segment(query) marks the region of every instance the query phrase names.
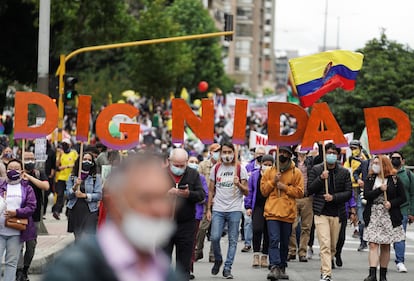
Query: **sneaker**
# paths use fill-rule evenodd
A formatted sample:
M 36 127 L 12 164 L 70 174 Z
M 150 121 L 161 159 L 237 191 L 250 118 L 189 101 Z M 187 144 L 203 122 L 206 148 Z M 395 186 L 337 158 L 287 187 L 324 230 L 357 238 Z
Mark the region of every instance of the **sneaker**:
M 196 252 L 195 257 L 195 261 L 197 261 L 203 259 L 203 252 Z
M 56 220 L 60 220 L 60 216 L 59 213 L 55 212 L 53 212 L 53 216 Z
M 331 276 L 327 275 L 323 275 L 323 277 L 322 275 L 320 281 L 332 281 Z
M 364 242 L 360 244 L 357 250 L 358 251 L 360 252 L 366 250 L 368 248 L 366 242 L 365 244 Z
M 403 264 L 405 263 L 400 263 L 402 262 L 396 264 L 397 270 L 398 272 L 403 273 L 407 273 L 408 270 L 407 269 L 405 265 Z
M 267 279 L 273 281 L 279 280 L 278 279 L 280 275 L 280 271 L 279 267 L 275 266 L 272 266 L 268 275 L 267 274 Z
M 245 245 L 243 249 L 242 248 L 241 252 L 249 252 L 251 248 L 251 246 L 249 245 Z
M 336 254 L 335 256 L 335 260 L 336 266 L 341 267 L 343 266 L 343 262 L 340 254 Z
M 357 229 L 355 229 L 353 234 L 352 237 L 355 238 L 359 238 L 360 237 L 359 232 Z
M 213 266 L 211 270 L 212 275 L 217 275 L 220 270 L 221 264 L 222 266 L 222 262 L 221 260 L 219 261 L 215 261 Z
M 308 247 L 306 258 L 308 259 L 312 259 L 314 251 L 313 253 L 313 251 L 312 247 Z
M 287 260 L 287 261 L 296 260 L 296 255 L 292 254 L 294 255 L 289 254 Z
M 281 267 L 279 273 L 279 277 L 277 278 L 284 280 L 289 280 L 289 276 L 286 273 L 286 269 L 285 267 Z
M 224 269 L 223 272 L 223 277 L 226 279 L 232 279 L 234 278 L 232 274 L 231 275 L 231 270 L 227 269 Z
M 300 262 L 308 262 L 308 258 L 307 260 L 306 256 L 300 256 L 299 259 Z

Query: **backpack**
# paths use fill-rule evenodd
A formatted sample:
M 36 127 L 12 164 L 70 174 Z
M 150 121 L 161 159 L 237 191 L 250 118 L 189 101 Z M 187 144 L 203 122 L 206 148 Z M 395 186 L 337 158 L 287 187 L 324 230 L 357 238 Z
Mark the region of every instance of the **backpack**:
M 215 182 L 214 186 L 216 186 L 216 179 L 217 173 L 221 165 L 221 163 L 217 163 L 215 166 L 215 177 L 214 184 Z M 239 164 L 237 164 L 237 175 L 239 178 L 240 180 L 241 170 L 241 165 Z

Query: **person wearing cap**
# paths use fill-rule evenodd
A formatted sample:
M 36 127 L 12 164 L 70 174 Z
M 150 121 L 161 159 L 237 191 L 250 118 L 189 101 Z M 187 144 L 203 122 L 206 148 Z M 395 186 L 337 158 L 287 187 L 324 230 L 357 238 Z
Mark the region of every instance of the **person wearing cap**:
M 209 151 L 208 159 L 204 160 L 199 163 L 198 171 L 202 175 L 208 180 L 210 176 L 211 168 L 218 162 L 220 155 L 220 150 L 221 146 L 217 143 L 214 143 L 209 146 L 208 152 Z M 203 253 L 204 243 L 207 231 L 210 227 L 210 221 L 206 219 L 206 214 L 207 202 L 205 202 L 205 207 L 203 217 L 200 223 L 199 228 L 197 235 L 196 240 L 195 261 L 199 260 L 203 258 Z M 212 246 L 210 246 L 209 257 L 209 262 L 214 262 L 214 255 L 213 251 Z
M 264 216 L 267 223 L 269 238 L 269 265 L 270 271 L 266 278 L 271 280 L 286 279 L 290 279 L 286 273 L 289 239 L 297 213 L 296 200 L 304 196 L 304 184 L 302 172 L 295 166 L 295 163 L 291 160 L 293 153 L 291 147 L 285 146 L 281 146 L 279 150 L 278 164 L 279 170 L 274 166 L 263 174 L 261 181 L 260 188 L 261 193 L 267 198 L 264 209 Z
M 352 222 L 354 227 L 353 238 L 360 238 L 359 225 L 363 220 L 362 216 L 363 208 L 359 194 L 360 194 L 360 187 L 357 181 L 353 175 L 356 169 L 360 166 L 362 162 L 368 159 L 368 158 L 363 152 L 362 146 L 359 140 L 353 140 L 348 144 L 353 154 L 345 161 L 344 166 L 346 169 L 350 170 L 351 174 L 352 187 L 353 189 L 355 200 L 357 203 L 357 208 L 362 210 L 358 210 L 357 212 L 359 215 L 358 218 L 355 217 Z M 356 211 L 352 208 L 351 212 L 356 214 Z
M 307 183 L 308 175 L 313 165 L 313 157 L 307 155 L 309 151 L 302 151 L 300 145 L 298 145 L 295 150 L 295 154 L 296 156 L 294 160 L 295 164 L 299 169 L 302 173 L 304 180 L 304 198 L 296 199 L 297 207 L 297 213 L 298 215 L 292 227 L 292 233 L 290 237 L 289 246 L 289 251 L 288 260 L 296 260 L 296 254 L 298 254 L 300 262 L 307 262 L 307 246 L 310 238 L 310 234 L 313 221 L 312 201 L 312 195 L 309 195 L 307 191 Z M 300 241 L 298 246 L 297 243 L 296 230 L 300 220 Z
M 265 171 L 274 165 L 274 159 L 272 155 L 264 155 L 260 160 L 260 169 L 253 171 L 248 181 L 249 194 L 245 196 L 244 203 L 247 215 L 251 217 L 252 223 L 252 231 L 253 251 L 254 253 L 252 266 L 256 268 L 260 267 L 264 268 L 268 268 L 268 255 L 269 241 L 266 221 L 263 215 L 266 198 L 260 190 L 261 178 Z M 262 254 L 260 257 L 260 250 Z
M 57 193 L 57 197 L 56 202 L 52 208 L 53 216 L 55 219 L 60 220 L 60 215 L 62 211 L 64 204 L 64 193 L 66 189 L 66 183 L 69 178 L 71 174 L 76 161 L 78 157 L 76 150 L 71 149 L 71 141 L 68 139 L 64 139 L 61 144 L 62 148 L 57 166 L 59 173 L 57 177 L 57 182 L 55 188 L 55 192 Z
M 331 281 L 332 275 L 333 260 L 336 253 L 336 246 L 340 229 L 340 217 L 346 216 L 345 203 L 352 197 L 352 187 L 350 174 L 347 169 L 341 166 L 338 161 L 338 156 L 341 150 L 333 143 L 329 143 L 325 145 L 326 156 L 325 159 L 327 168 L 325 171 L 324 162 L 314 166 L 309 173 L 307 190 L 308 194 L 313 194 L 313 207 L 315 228 L 320 247 L 321 269 L 321 281 Z

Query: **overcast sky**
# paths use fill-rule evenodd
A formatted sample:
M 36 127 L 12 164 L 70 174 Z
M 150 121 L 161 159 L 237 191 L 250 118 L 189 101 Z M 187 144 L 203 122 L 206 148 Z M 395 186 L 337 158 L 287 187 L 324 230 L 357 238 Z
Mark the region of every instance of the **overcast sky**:
M 328 6 L 326 46 L 336 47 L 339 38 L 339 45 L 341 49 L 354 50 L 364 47 L 366 42 L 374 38 L 379 38 L 382 28 L 385 28 L 385 33 L 389 39 L 414 48 L 414 0 L 328 0 Z M 326 0 L 276 0 L 275 45 L 275 50 L 299 50 L 301 55 L 317 53 L 319 47 L 323 45 L 324 39 L 325 6 Z M 339 34 L 338 31 L 338 21 L 339 23 Z

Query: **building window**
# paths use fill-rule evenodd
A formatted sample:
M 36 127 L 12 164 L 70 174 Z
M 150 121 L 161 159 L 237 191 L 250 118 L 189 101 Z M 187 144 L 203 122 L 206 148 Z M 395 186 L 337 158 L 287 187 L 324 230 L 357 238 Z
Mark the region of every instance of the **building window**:
M 236 53 L 245 54 L 250 54 L 251 52 L 251 43 L 250 41 L 240 40 L 241 41 L 236 41 L 235 44 Z
M 246 57 L 236 57 L 235 59 L 235 63 L 234 67 L 236 71 L 250 71 L 250 59 Z
M 252 20 L 252 9 L 249 7 L 237 7 L 237 19 L 240 20 Z
M 251 24 L 237 24 L 236 29 L 236 35 L 239 36 L 252 37 L 253 33 L 253 28 Z

